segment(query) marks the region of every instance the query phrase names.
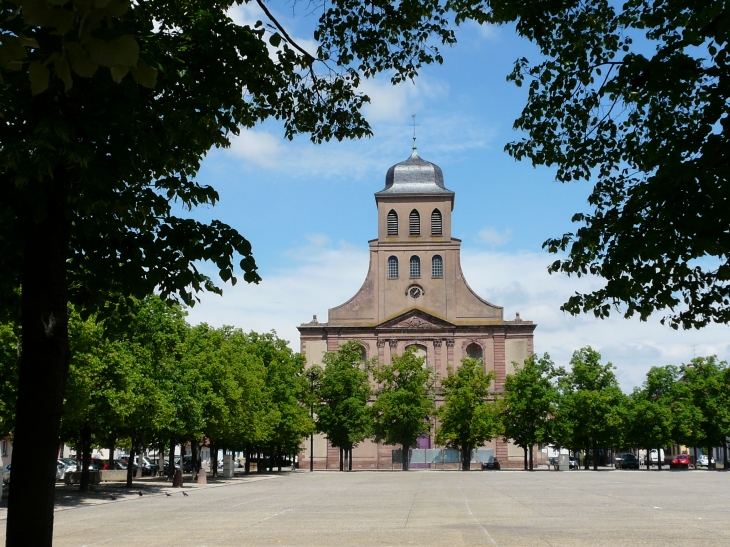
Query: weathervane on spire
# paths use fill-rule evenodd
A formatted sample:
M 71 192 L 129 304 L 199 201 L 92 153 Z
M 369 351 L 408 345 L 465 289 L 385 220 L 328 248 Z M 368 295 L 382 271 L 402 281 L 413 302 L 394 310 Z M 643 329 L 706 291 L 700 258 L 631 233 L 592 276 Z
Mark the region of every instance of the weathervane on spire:
M 413 135 L 413 145 L 412 149 L 415 153 L 417 149 L 416 142 L 416 128 L 418 124 L 416 124 L 416 115 L 414 114 L 412 115 Z

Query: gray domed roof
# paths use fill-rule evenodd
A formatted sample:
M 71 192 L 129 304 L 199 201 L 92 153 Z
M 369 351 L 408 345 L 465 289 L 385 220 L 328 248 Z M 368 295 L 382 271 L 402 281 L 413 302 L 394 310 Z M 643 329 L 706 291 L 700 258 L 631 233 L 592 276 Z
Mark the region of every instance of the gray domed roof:
M 376 195 L 417 194 L 440 194 L 453 195 L 453 192 L 444 187 L 442 170 L 436 165 L 422 159 L 414 148 L 412 155 L 406 160 L 390 167 L 386 175 L 386 183 L 384 189 L 376 193 Z

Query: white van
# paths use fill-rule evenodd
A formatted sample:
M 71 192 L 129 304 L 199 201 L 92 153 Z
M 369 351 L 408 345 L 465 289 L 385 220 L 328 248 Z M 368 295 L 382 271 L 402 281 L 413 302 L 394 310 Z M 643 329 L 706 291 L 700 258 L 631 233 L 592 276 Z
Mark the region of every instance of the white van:
M 659 459 L 657 459 L 657 451 L 658 450 L 654 449 L 649 452 L 649 465 L 657 465 L 660 461 L 664 466 L 665 462 L 665 454 L 663 449 L 659 449 Z

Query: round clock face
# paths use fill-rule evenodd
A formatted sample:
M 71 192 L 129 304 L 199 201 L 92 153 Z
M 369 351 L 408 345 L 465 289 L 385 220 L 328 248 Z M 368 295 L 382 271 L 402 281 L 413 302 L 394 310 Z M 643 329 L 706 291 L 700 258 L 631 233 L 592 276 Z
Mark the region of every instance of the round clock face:
M 422 290 L 418 287 L 412 287 L 409 291 L 409 295 L 413 298 L 418 298 L 422 295 Z

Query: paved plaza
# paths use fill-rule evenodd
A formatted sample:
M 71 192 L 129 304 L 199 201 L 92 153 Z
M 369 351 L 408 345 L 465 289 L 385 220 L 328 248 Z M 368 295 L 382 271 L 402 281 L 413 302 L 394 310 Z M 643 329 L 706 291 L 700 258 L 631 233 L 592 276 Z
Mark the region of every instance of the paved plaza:
M 67 504 L 56 511 L 54 547 L 111 546 L 128 547 L 157 545 L 202 546 L 477 546 L 486 545 L 523 546 L 623 545 L 666 546 L 730 545 L 730 473 L 701 471 L 677 472 L 666 471 L 470 472 L 444 471 L 314 472 L 300 472 L 232 481 L 204 487 L 186 486 L 187 497 L 178 489 L 148 490 L 144 496 L 128 495 L 90 505 Z

